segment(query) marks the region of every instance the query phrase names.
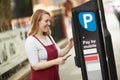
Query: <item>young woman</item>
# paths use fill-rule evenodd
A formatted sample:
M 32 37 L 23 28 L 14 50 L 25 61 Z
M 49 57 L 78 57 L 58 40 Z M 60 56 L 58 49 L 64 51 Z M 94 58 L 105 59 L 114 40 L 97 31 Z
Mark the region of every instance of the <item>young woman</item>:
M 38 10 L 33 14 L 31 22 L 31 26 L 28 32 L 28 36 L 26 40 L 25 47 L 27 56 L 31 66 L 31 71 L 32 75 L 31 76 L 31 80 L 60 80 L 59 77 L 58 65 L 66 63 L 65 62 L 66 58 L 64 57 L 70 50 L 73 46 L 73 41 L 71 38 L 65 48 L 61 49 L 57 46 L 54 40 L 50 34 L 51 17 L 49 13 L 43 10 L 40 9 Z

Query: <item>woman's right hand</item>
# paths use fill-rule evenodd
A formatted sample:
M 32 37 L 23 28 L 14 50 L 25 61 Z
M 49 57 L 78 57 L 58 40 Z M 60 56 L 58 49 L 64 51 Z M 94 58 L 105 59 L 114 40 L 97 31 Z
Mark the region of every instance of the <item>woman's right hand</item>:
M 55 65 L 59 65 L 64 64 L 66 59 L 64 58 L 66 57 L 59 57 L 55 59 Z

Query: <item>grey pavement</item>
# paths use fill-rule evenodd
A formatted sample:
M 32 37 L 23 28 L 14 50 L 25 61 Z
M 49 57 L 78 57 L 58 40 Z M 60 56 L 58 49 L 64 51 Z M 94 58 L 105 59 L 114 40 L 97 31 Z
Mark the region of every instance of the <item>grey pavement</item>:
M 111 34 L 113 45 L 114 54 L 115 58 L 117 71 L 118 75 L 118 80 L 120 80 L 120 53 L 119 55 L 120 49 L 120 27 L 115 15 L 114 15 L 112 11 L 113 11 L 110 7 L 109 9 L 107 8 L 108 9 L 105 15 L 106 15 L 106 20 L 108 29 Z M 74 57 L 75 55 L 74 46 L 69 53 L 70 54 L 72 55 L 66 62 L 64 65 L 60 65 L 60 76 L 61 80 L 82 80 L 81 69 L 75 66 Z

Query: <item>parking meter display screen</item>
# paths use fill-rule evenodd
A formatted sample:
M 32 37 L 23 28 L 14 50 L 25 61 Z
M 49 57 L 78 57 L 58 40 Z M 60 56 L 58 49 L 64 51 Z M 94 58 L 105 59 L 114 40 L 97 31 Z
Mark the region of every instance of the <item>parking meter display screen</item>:
M 93 53 L 92 52 L 90 52 L 90 54 L 92 53 L 93 54 L 93 53 L 99 53 L 97 51 L 99 49 L 99 47 L 100 46 L 99 43 L 98 43 L 99 41 L 98 40 L 99 40 L 99 37 L 98 37 L 98 27 L 97 28 L 96 17 L 95 17 L 95 13 L 94 12 L 87 12 L 87 11 L 86 12 L 79 12 L 79 14 L 78 14 L 78 21 L 79 21 L 79 25 L 80 25 L 80 34 L 83 37 L 81 39 L 82 42 L 81 42 L 83 46 L 83 51 L 87 49 L 88 50 L 88 52 L 84 53 L 84 54 L 89 54 L 88 52 L 89 52 L 89 49 L 90 49 L 90 51 L 91 51 L 91 49 L 93 49 Z
M 100 79 L 101 80 L 102 80 L 102 76 L 100 63 L 99 54 L 103 53 L 102 52 L 102 50 L 100 44 L 100 34 L 99 32 L 101 28 L 101 25 L 98 20 L 100 20 L 95 16 L 99 16 L 95 14 L 98 14 L 93 11 L 85 11 L 81 12 L 83 11 L 79 12 L 77 16 L 78 18 L 79 27 L 80 43 L 82 44 L 80 44 L 82 48 L 81 50 L 84 56 L 84 59 L 86 67 L 88 78 L 88 79 L 95 80 L 95 77 Z M 98 74 L 94 77 L 91 77 L 95 74 L 97 73 Z

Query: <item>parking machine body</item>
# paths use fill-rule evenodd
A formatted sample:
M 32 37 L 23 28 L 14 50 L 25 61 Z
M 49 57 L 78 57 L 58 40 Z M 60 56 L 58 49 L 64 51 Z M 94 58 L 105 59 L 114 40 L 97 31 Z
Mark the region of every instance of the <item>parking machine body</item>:
M 118 80 L 117 77 L 117 75 L 115 63 L 113 50 L 112 45 L 111 36 L 106 26 L 105 18 L 104 13 L 102 2 L 102 0 L 101 1 L 97 0 L 92 0 L 88 2 L 72 9 L 72 26 L 73 34 L 75 49 L 75 54 L 76 54 L 75 58 L 75 62 L 78 67 L 81 67 L 82 74 L 83 80 Z

